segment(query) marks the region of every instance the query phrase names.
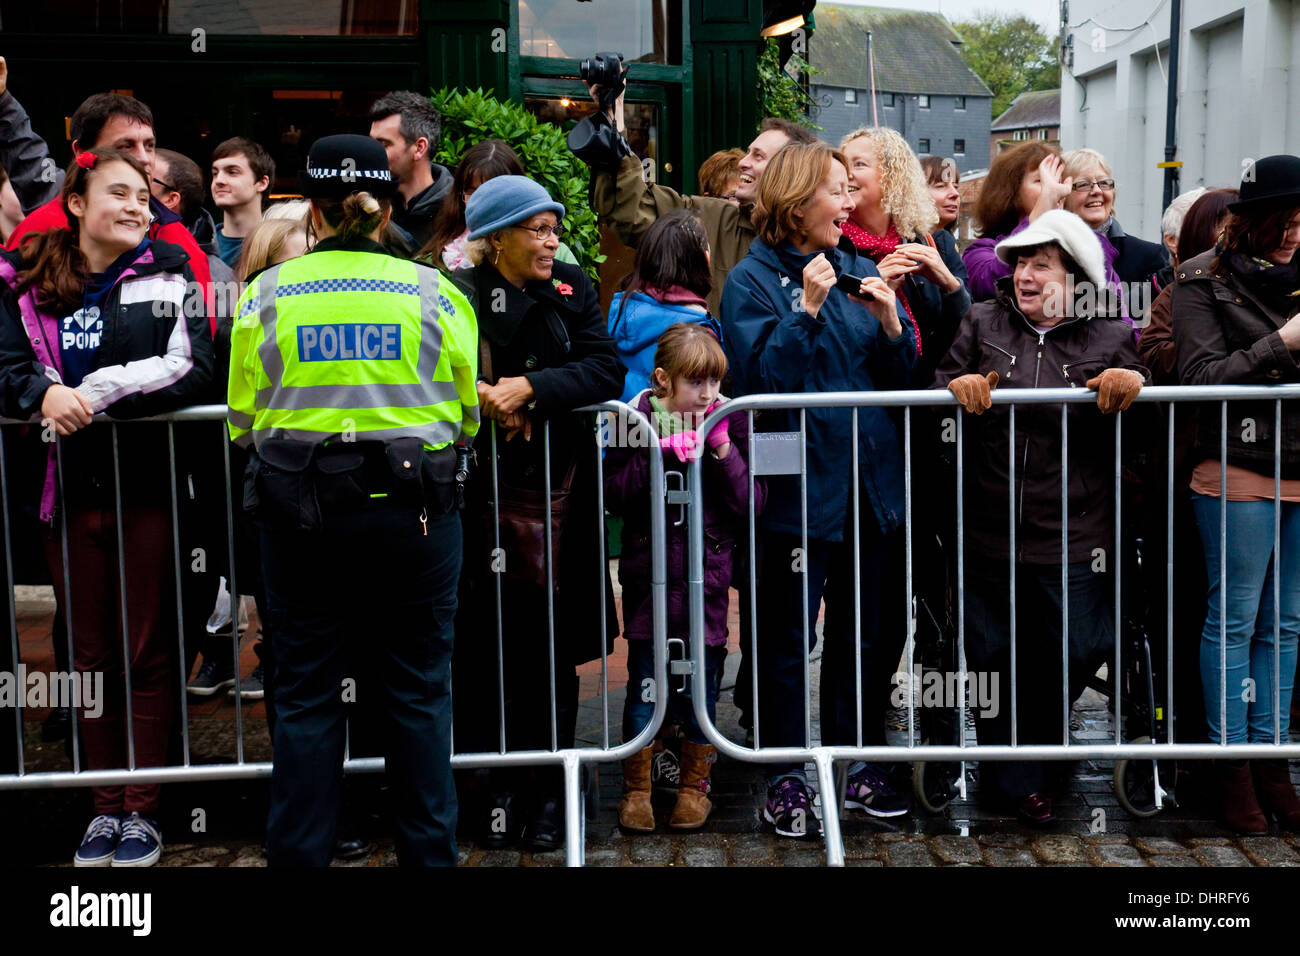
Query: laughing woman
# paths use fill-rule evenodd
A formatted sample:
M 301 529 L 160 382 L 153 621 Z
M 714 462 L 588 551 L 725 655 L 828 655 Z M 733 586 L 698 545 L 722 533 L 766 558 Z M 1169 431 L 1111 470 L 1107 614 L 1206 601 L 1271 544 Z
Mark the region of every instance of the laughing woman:
M 847 159 L 824 143 L 789 145 L 774 155 L 761 180 L 753 219 L 758 232 L 745 259 L 731 272 L 721 301 L 725 343 L 737 395 L 906 388 L 916 364 L 916 344 L 912 324 L 870 259 L 860 256 L 841 230 L 853 209 Z M 857 532 L 861 540 L 862 662 L 869 664 L 876 639 L 880 584 L 892 538 L 903 520 L 903 454 L 896 427 L 882 407 L 858 409 L 861 521 L 855 530 L 850 482 L 851 443 L 855 440 L 851 409 L 807 409 L 807 575 L 790 554 L 802 546 L 802 496 L 798 477 L 771 477 L 764 516 L 758 615 L 761 744 L 805 746 L 805 634 L 813 634 L 823 593 L 827 599 L 821 684 L 822 743 L 851 745 L 872 735 L 857 723 L 852 544 Z M 765 817 L 782 836 L 805 837 L 816 834 L 802 763 L 771 766 Z M 905 814 L 907 806 L 867 764 L 851 765 L 847 804 L 881 817 Z M 766 431 L 799 431 L 800 411 L 764 411 L 760 427 Z M 845 293 L 836 283 L 841 276 L 859 277 L 856 294 Z
M 120 419 L 161 414 L 196 402 L 211 382 L 213 355 L 202 295 L 181 248 L 148 238 L 150 179 L 133 157 L 110 148 L 82 152 L 68 170 L 61 197 L 70 227 L 33 235 L 0 261 L 0 389 L 5 417 L 45 419 L 64 439 L 51 445 L 39 515 L 51 527 L 45 545 L 58 602 L 68 609 L 77 672 L 106 674 L 102 713 L 82 711 L 80 723 L 88 769 L 127 768 L 125 674 L 129 667 L 135 767 L 161 766 L 164 761 L 172 712 L 175 631 L 168 443 L 164 425 L 133 425 L 121 429 L 116 451 L 107 425 L 84 430 L 99 411 Z M 150 866 L 159 858 L 162 846 L 157 824 L 159 784 L 93 787 L 95 814 L 73 862 L 78 866 Z M 114 458 L 130 463 L 130 480 L 120 485 L 123 526 L 117 526 Z M 125 594 L 130 660 L 123 663 L 119 594 Z M 118 578 L 118 534 L 122 535 L 128 589 Z M 56 472 L 62 477 L 62 506 L 55 512 Z M 71 543 L 64 566 L 63 533 Z

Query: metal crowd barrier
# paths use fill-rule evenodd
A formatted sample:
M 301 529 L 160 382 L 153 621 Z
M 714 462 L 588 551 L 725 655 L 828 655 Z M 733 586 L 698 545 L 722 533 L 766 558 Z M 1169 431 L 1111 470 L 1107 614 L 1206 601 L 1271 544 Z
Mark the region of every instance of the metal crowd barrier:
M 1114 414 L 1114 589 L 1115 657 L 1107 666 L 1113 683 L 1114 742 L 1070 743 L 1068 678 L 1070 621 L 1068 569 L 1068 404 L 1096 404 L 1097 393 L 1083 389 L 1003 389 L 992 392 L 993 406 L 1009 406 L 1008 540 L 1010 544 L 1011 744 L 968 744 L 964 727 L 957 745 L 917 745 L 915 731 L 917 716 L 915 693 L 907 694 L 908 746 L 868 746 L 863 744 L 861 610 L 857 565 L 860 555 L 859 407 L 882 407 L 901 411 L 904 462 L 906 594 L 881 598 L 905 601 L 909 635 L 906 646 L 907 674 L 915 674 L 915 585 L 913 562 L 913 409 L 947 408 L 955 420 L 956 485 L 957 659 L 961 715 L 966 713 L 965 551 L 964 520 L 963 425 L 968 416 L 946 390 L 756 395 L 736 398 L 701 421 L 697 430 L 702 439 L 723 419 L 739 411 L 748 413 L 750 476 L 749 553 L 755 555 L 761 522 L 755 520 L 753 482 L 764 475 L 798 475 L 803 555 L 808 554 L 807 447 L 807 410 L 835 408 L 852 409 L 852 506 L 853 530 L 857 745 L 813 745 L 811 735 L 812 697 L 809 684 L 808 562 L 803 565 L 804 610 L 803 698 L 805 719 L 804 746 L 763 747 L 759 702 L 759 656 L 765 652 L 759 637 L 756 560 L 748 563 L 749 634 L 740 637 L 748 646 L 753 679 L 753 748 L 735 743 L 708 719 L 705 700 L 705 632 L 702 456 L 689 466 L 689 582 L 694 715 L 712 743 L 728 758 L 764 764 L 813 762 L 817 771 L 828 865 L 842 866 L 844 854 L 840 823 L 847 762 L 1214 759 L 1300 758 L 1300 745 L 1280 739 L 1279 575 L 1274 573 L 1274 741 L 1270 744 L 1182 743 L 1174 741 L 1174 563 L 1174 495 L 1174 452 L 1175 408 L 1186 403 L 1220 403 L 1220 501 L 1226 498 L 1227 429 L 1229 401 L 1265 400 L 1274 402 L 1274 555 L 1280 553 L 1281 402 L 1300 399 L 1300 385 L 1147 387 L 1137 397 L 1140 404 L 1167 404 L 1166 545 L 1169 560 L 1165 575 L 1167 740 L 1127 744 L 1121 739 L 1123 566 L 1122 531 L 1121 447 L 1124 420 L 1134 412 Z M 1016 407 L 1054 405 L 1061 407 L 1062 607 L 1062 743 L 1017 745 L 1015 579 Z M 778 409 L 799 411 L 799 430 L 792 432 L 754 432 L 756 413 Z M 1226 607 L 1220 621 L 1220 729 L 1226 724 Z M 798 455 L 758 455 L 758 445 L 774 434 L 788 446 L 796 439 Z M 1220 508 L 1220 580 L 1226 578 L 1226 508 Z
M 131 708 L 131 670 L 125 669 L 128 766 L 116 769 L 85 770 L 78 728 L 81 716 L 72 708 L 71 770 L 29 772 L 24 759 L 23 699 L 20 693 L 13 724 L 18 761 L 16 774 L 0 774 L 0 790 L 246 779 L 271 776 L 272 762 L 245 760 L 244 702 L 239 692 L 239 605 L 232 489 L 229 443 L 223 426 L 220 439 L 225 471 L 225 534 L 229 557 L 228 578 L 232 604 L 231 644 L 235 670 L 235 762 L 194 764 L 191 759 L 186 662 L 186 619 L 182 589 L 182 561 L 176 468 L 172 469 L 170 496 L 179 652 L 178 681 L 182 762 L 176 766 L 137 767 Z M 501 624 L 502 574 L 496 573 L 496 634 L 457 635 L 457 641 L 496 639 L 498 713 L 503 717 L 498 750 L 455 753 L 453 728 L 452 768 L 559 767 L 564 775 L 566 822 L 566 857 L 569 865 L 582 865 L 585 840 L 580 781 L 584 766 L 619 760 L 649 745 L 661 726 L 667 709 L 667 695 L 656 693 L 653 719 L 634 739 L 619 744 L 611 743 L 607 657 L 602 639 L 600 695 L 603 715 L 600 746 L 557 747 L 556 725 L 556 626 L 553 590 L 547 589 L 545 626 L 549 660 L 551 748 L 546 750 L 508 751 L 505 724 L 505 652 Z M 648 441 L 650 464 L 651 588 L 655 687 L 667 687 L 665 537 L 664 487 L 663 455 L 657 441 Z M 5 434 L 0 428 L 0 507 L 6 517 L 4 543 L 10 605 L 8 645 L 16 669 L 20 659 L 13 593 L 14 575 L 10 498 L 12 483 L 4 466 Z M 140 421 L 166 422 L 170 457 L 175 463 L 176 423 L 225 422 L 226 406 L 208 404 Z M 130 659 L 126 597 L 127 586 L 121 482 L 115 480 L 119 578 L 124 654 Z M 612 417 L 624 434 L 643 428 L 642 434 L 654 435 L 653 427 L 638 411 L 620 402 L 609 402 L 579 410 Z M 498 477 L 496 463 L 497 431 L 495 423 L 485 423 L 477 441 L 481 463 L 480 480 L 490 481 L 495 502 Z M 604 503 L 599 491 L 593 501 L 575 502 L 572 507 L 594 508 L 602 531 L 601 546 L 591 560 L 604 623 L 606 557 L 604 545 Z M 531 440 L 544 442 L 546 507 L 545 546 L 547 581 L 552 581 L 550 513 L 550 428 L 546 422 Z M 385 766 L 383 757 L 351 757 L 345 748 L 344 772 L 381 772 Z M 98 416 L 112 431 L 115 478 L 122 474 L 118 448 L 118 429 L 136 427 L 136 421 L 117 422 Z M 65 593 L 71 593 L 68 555 L 77 542 L 69 543 L 66 524 L 60 521 Z M 75 622 L 71 607 L 65 607 L 69 669 L 73 669 Z M 603 446 L 593 439 L 598 489 L 603 487 Z M 5 421 L 5 425 L 34 424 Z

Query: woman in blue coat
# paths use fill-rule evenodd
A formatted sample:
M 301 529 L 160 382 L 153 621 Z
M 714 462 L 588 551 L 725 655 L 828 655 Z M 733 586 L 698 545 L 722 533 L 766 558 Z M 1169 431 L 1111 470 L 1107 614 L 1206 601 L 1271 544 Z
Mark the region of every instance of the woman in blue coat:
M 763 176 L 753 217 L 757 234 L 746 258 L 730 273 L 722 299 L 723 332 L 736 394 L 818 392 L 906 388 L 917 363 L 912 325 L 870 260 L 860 256 L 840 230 L 854 208 L 844 156 L 823 143 L 787 146 L 774 157 Z M 852 411 L 847 408 L 806 410 L 807 552 L 802 552 L 802 500 L 798 476 L 771 477 L 764 517 L 758 612 L 759 630 L 760 744 L 801 747 L 806 743 L 803 677 L 807 654 L 803 635 L 813 635 L 820 602 L 827 598 L 821 680 L 822 743 L 856 745 L 861 728 L 857 724 L 853 605 Z M 862 661 L 870 662 L 881 596 L 879 585 L 890 537 L 904 522 L 903 459 L 899 432 L 884 408 L 860 408 L 858 417 Z M 816 830 L 801 765 L 772 765 L 765 816 L 783 836 L 805 837 Z M 847 804 L 883 817 L 905 813 L 907 805 L 871 766 L 859 762 L 851 766 Z M 799 411 L 764 411 L 756 426 L 762 431 L 799 431 Z M 859 295 L 848 295 L 835 284 L 845 274 L 860 278 Z

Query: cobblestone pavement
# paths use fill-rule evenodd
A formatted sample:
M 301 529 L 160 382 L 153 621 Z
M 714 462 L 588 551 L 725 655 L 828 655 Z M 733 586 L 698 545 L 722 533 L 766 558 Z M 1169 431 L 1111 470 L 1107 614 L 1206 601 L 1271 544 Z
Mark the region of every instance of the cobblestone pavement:
M 1161 867 L 1300 866 L 1300 837 L 1277 832 L 1250 838 L 1233 836 L 1216 823 L 1203 791 L 1204 765 L 1184 769 L 1175 788 L 1179 806 L 1143 820 L 1128 815 L 1115 796 L 1109 762 L 1075 764 L 1065 795 L 1055 802 L 1058 821 L 1044 830 L 1027 829 L 1009 815 L 978 804 L 978 767 L 967 765 L 967 793 L 933 816 L 919 811 L 888 822 L 852 812 L 844 816 L 845 857 L 849 866 L 979 866 L 1018 867 L 1068 866 Z M 656 793 L 654 800 L 660 827 L 654 834 L 626 836 L 616 824 L 621 779 L 618 764 L 602 764 L 590 795 L 599 802 L 587 825 L 586 864 L 596 866 L 817 866 L 825 864 L 825 846 L 819 835 L 801 841 L 776 837 L 761 818 L 765 790 L 759 767 L 723 759 L 713 768 L 715 810 L 703 831 L 681 835 L 667 829 L 672 793 Z M 264 866 L 260 845 L 266 806 L 266 781 L 237 781 L 214 784 L 182 784 L 165 787 L 162 825 L 166 846 L 162 866 Z M 45 790 L 0 795 L 13 802 L 24 823 L 13 862 L 40 865 L 67 865 L 91 810 L 85 790 Z M 229 761 L 235 756 L 234 702 L 224 696 L 201 701 L 191 710 L 190 737 L 194 763 Z M 564 852 L 536 853 L 520 849 L 486 850 L 474 844 L 470 826 L 474 803 L 462 801 L 460 864 L 479 867 L 564 865 Z M 1104 699 L 1090 691 L 1076 707 L 1070 724 L 1076 740 L 1105 738 L 1113 732 Z M 597 668 L 586 675 L 579 724 L 580 745 L 599 745 L 603 724 Z M 29 770 L 58 769 L 65 765 L 62 743 L 39 743 L 39 711 L 27 725 Z M 731 694 L 739 655 L 729 654 L 718 711 L 718 726 L 734 741 L 744 740 Z M 244 759 L 267 760 L 271 753 L 260 706 L 244 717 Z M 370 856 L 337 866 L 385 866 L 395 863 L 390 830 L 379 823 Z M 617 741 L 624 675 L 620 662 L 611 658 L 609 712 L 611 733 Z M 906 742 L 905 722 L 896 719 L 890 742 Z M 816 690 L 819 662 L 814 654 L 810 680 Z M 192 833 L 201 810 L 205 833 Z

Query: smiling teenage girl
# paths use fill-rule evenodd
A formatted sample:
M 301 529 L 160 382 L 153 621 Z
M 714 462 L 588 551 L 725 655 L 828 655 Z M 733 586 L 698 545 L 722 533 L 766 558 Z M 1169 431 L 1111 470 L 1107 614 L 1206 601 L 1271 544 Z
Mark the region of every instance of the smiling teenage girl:
M 143 768 L 163 764 L 172 709 L 174 631 L 169 476 L 166 434 L 161 425 L 134 425 L 121 429 L 116 450 L 105 426 L 81 433 L 98 411 L 123 419 L 164 413 L 195 402 L 211 382 L 212 348 L 201 294 L 182 248 L 149 238 L 149 177 L 138 160 L 116 150 L 96 149 L 79 155 L 68 171 L 61 197 L 70 227 L 33 235 L 0 261 L 0 279 L 9 287 L 0 300 L 0 380 L 6 417 L 42 417 L 65 439 L 51 445 L 39 515 L 52 526 L 45 545 L 58 600 L 68 608 L 77 672 L 105 672 L 107 696 L 101 715 L 81 714 L 86 764 L 91 770 L 127 767 L 124 670 L 130 666 L 134 765 Z M 159 858 L 162 842 L 156 825 L 159 785 L 94 787 L 95 816 L 74 861 L 79 866 L 149 866 Z M 117 537 L 124 534 L 129 663 L 123 665 Z M 63 480 L 60 521 L 70 543 L 66 568 L 54 509 L 56 470 Z M 116 519 L 115 458 L 130 478 L 121 483 L 122 527 Z

